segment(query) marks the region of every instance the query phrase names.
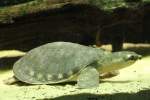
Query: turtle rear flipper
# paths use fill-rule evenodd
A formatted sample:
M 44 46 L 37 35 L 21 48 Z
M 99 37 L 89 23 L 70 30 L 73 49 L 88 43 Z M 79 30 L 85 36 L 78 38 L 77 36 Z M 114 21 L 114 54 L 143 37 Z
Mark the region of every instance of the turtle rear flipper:
M 4 84 L 10 85 L 15 83 L 19 81 L 14 75 L 13 77 L 11 77 L 5 80 L 3 80 Z
M 79 76 L 78 77 L 77 82 L 77 86 L 80 88 L 88 88 L 97 87 L 99 84 L 99 72 L 94 68 L 91 67 L 93 66 L 90 66 L 88 67 L 82 71 L 81 72 Z

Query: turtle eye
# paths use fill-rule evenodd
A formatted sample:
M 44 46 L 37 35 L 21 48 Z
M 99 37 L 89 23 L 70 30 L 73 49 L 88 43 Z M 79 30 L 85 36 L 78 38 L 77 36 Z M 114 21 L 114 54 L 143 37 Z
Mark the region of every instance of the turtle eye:
M 135 60 L 136 59 L 135 56 L 131 55 L 126 56 L 128 57 L 128 60 Z

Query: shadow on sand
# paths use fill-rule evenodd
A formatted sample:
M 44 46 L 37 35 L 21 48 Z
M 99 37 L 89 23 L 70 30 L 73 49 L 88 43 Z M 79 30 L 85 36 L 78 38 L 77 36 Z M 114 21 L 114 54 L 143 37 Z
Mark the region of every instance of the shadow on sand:
M 16 62 L 20 57 L 21 56 L 17 57 L 9 57 L 11 58 L 8 57 L 4 58 L 0 58 L 0 70 L 7 70 L 12 69 L 14 62 Z
M 150 44 L 149 46 L 143 47 L 129 47 L 123 50 L 135 51 L 133 52 L 135 52 L 139 54 L 140 54 L 145 57 L 146 56 L 150 56 Z
M 37 99 L 38 100 L 150 100 L 150 90 L 145 90 L 135 93 L 123 93 L 107 94 L 100 95 L 96 94 L 98 95 L 94 94 L 86 93 L 71 95 L 67 95 L 54 98 L 53 99 L 49 98 Z

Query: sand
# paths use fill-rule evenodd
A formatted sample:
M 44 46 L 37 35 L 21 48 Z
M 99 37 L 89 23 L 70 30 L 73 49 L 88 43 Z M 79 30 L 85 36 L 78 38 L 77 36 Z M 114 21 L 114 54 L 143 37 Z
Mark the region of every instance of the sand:
M 0 100 L 117 100 L 128 100 L 126 99 L 131 100 L 135 99 L 140 100 L 150 100 L 150 47 L 147 48 L 149 49 L 143 52 L 147 53 L 145 54 L 142 52 L 144 56 L 141 60 L 139 60 L 134 64 L 128 67 L 121 70 L 119 75 L 112 78 L 106 79 L 100 81 L 99 87 L 87 89 L 81 89 L 77 88 L 76 83 L 67 83 L 55 85 L 29 85 L 21 83 L 17 83 L 12 85 L 4 85 L 3 80 L 8 78 L 12 76 L 13 74 L 12 70 L 6 70 L 0 71 Z M 138 47 L 139 49 L 139 46 L 135 46 Z

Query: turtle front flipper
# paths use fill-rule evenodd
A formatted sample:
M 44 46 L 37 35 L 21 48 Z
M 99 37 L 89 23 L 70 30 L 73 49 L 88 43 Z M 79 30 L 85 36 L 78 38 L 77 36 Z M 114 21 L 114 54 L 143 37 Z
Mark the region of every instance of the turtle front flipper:
M 5 80 L 3 80 L 4 84 L 10 85 L 15 83 L 19 81 L 14 75 L 13 77 L 11 77 Z
M 91 66 L 88 66 L 88 67 L 81 71 L 80 74 L 77 79 L 77 86 L 80 88 L 88 88 L 97 87 L 99 84 L 99 73 L 96 69 Z

